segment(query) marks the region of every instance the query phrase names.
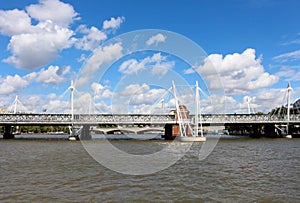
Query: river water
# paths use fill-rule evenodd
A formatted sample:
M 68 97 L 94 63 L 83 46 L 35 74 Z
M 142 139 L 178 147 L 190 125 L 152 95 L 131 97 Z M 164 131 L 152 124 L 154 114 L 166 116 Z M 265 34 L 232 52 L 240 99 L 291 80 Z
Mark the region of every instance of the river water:
M 220 139 L 215 147 L 208 157 L 203 160 L 199 160 L 198 151 L 203 143 L 194 143 L 181 159 L 167 169 L 147 175 L 129 175 L 116 172 L 103 166 L 93 159 L 83 146 L 81 142 L 67 141 L 63 139 L 34 139 L 0 140 L 0 202 L 7 202 L 136 202 L 142 202 L 146 201 L 161 202 L 185 201 L 194 202 L 300 202 L 300 139 L 264 139 L 234 138 Z M 119 139 L 109 141 L 121 150 L 136 154 L 154 153 L 149 149 L 161 150 L 164 145 L 171 143 L 163 140 L 133 140 Z M 106 154 L 113 161 L 113 156 Z M 98 140 L 89 142 L 103 142 Z

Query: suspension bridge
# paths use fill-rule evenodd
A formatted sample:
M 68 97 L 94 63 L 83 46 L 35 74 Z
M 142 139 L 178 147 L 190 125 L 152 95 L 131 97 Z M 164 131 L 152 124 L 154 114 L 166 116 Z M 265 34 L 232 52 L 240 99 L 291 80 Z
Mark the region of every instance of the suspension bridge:
M 73 97 L 74 87 L 72 82 L 69 89 L 71 92 L 71 114 L 50 114 L 42 113 L 38 114 L 26 113 L 18 113 L 17 106 L 21 104 L 17 96 L 12 106 L 13 111 L 9 113 L 0 114 L 0 126 L 4 126 L 4 131 L 3 138 L 7 139 L 14 138 L 14 135 L 12 131 L 12 126 L 79 126 L 81 129 L 81 136 L 83 139 L 89 137 L 91 127 L 96 127 L 100 125 L 117 126 L 116 128 L 97 130 L 100 132 L 106 133 L 109 131 L 120 131 L 121 127 L 124 132 L 133 132 L 135 133 L 147 131 L 158 131 L 163 129 L 166 124 L 178 124 L 179 120 L 175 119 L 176 116 L 171 114 L 167 115 L 163 114 L 160 115 L 148 114 L 74 114 Z M 273 136 L 280 136 L 291 133 L 298 134 L 300 130 L 300 114 L 290 114 L 290 105 L 287 105 L 287 114 L 281 116 L 266 114 L 251 114 L 249 109 L 249 114 L 204 114 L 197 116 L 191 115 L 182 122 L 187 122 L 200 124 L 205 127 L 209 127 L 213 129 L 224 129 L 230 127 L 236 128 L 239 126 L 251 128 L 252 133 L 259 136 L 266 134 Z M 290 104 L 290 98 L 291 86 L 288 84 L 287 93 L 288 96 L 287 103 Z M 141 129 L 142 125 L 145 129 Z

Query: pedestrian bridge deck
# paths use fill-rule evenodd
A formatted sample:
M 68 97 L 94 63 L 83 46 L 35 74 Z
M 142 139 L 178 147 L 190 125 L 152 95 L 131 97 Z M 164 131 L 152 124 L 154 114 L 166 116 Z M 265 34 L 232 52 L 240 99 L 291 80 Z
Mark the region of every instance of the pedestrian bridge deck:
M 121 125 L 125 125 L 142 124 L 151 125 L 171 123 L 176 123 L 174 115 L 153 115 L 135 114 L 131 115 L 127 114 L 102 114 L 88 115 L 86 114 L 74 115 L 74 119 L 72 122 L 72 118 L 71 114 L 0 114 L 0 125 L 60 125 L 81 124 L 85 124 L 96 125 L 100 124 Z M 267 115 L 249 114 L 212 114 L 208 115 L 202 115 L 200 121 L 205 125 L 212 124 L 210 125 L 231 124 L 253 124 L 274 123 L 278 124 L 283 123 L 287 123 L 287 117 L 280 117 Z M 300 115 L 291 115 L 289 122 L 296 124 L 300 124 Z M 195 116 L 191 115 L 192 122 Z

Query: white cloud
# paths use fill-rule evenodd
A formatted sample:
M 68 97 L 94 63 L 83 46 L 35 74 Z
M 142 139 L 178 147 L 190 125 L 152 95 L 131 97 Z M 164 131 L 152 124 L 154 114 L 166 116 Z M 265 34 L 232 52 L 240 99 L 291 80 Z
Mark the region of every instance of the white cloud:
M 94 75 L 95 73 L 103 63 L 107 63 L 117 59 L 122 56 L 122 52 L 123 48 L 121 43 L 114 43 L 116 44 L 112 44 L 102 47 L 100 46 L 96 49 L 95 49 L 93 54 L 86 62 L 80 73 L 77 83 L 78 86 L 82 85 L 89 81 Z
M 4 62 L 11 63 L 17 67 L 31 70 L 40 66 L 45 65 L 58 56 L 59 51 L 68 48 L 72 45 L 73 41 L 71 38 L 74 32 L 66 28 L 61 27 L 54 24 L 50 21 L 46 21 L 37 25 L 39 31 L 35 33 L 30 33 L 17 35 L 13 35 L 7 48 L 12 52 L 12 56 L 11 56 L 4 60 Z
M 95 83 L 95 81 L 92 85 L 92 89 L 94 93 L 94 99 L 99 99 L 108 98 L 112 97 L 113 93 L 113 92 L 110 91 L 110 87 L 108 86 L 104 86 L 98 83 Z
M 201 100 L 201 112 L 205 114 L 211 114 L 209 113 L 216 114 L 222 114 L 230 112 L 236 112 L 237 108 L 237 102 L 232 96 L 216 94 L 212 94 L 205 100 Z
M 90 29 L 85 26 L 86 25 L 82 25 L 77 29 L 80 33 L 85 34 L 80 40 L 79 38 L 75 45 L 77 49 L 88 50 L 93 50 L 97 47 L 98 47 L 100 42 L 106 39 L 107 39 L 107 35 L 103 32 L 97 29 L 96 27 L 92 26 Z
M 300 50 L 296 50 L 296 51 L 286 53 L 273 57 L 273 59 L 278 61 L 281 62 L 293 61 L 298 60 L 300 59 Z
M 100 42 L 108 38 L 106 32 L 120 28 L 121 23 L 125 21 L 125 17 L 112 18 L 103 22 L 103 29 L 106 31 L 101 31 L 93 26 L 88 29 L 86 25 L 82 25 L 75 31 L 82 35 L 82 37 L 78 39 L 74 38 L 75 32 L 69 28 L 70 24 L 79 18 L 72 5 L 56 0 L 40 0 L 38 4 L 29 5 L 25 10 L 0 10 L 0 33 L 10 36 L 11 38 L 7 48 L 11 52 L 10 56 L 2 60 L 4 62 L 9 63 L 19 68 L 32 70 L 48 64 L 52 60 L 57 58 L 61 51 L 69 48 L 75 44 L 76 48 L 89 51 L 93 50 L 98 47 Z
M 125 61 L 121 64 L 119 68 L 119 72 L 123 73 L 124 74 L 136 74 L 141 71 L 146 69 L 145 66 L 146 65 L 142 62 L 140 63 L 135 59 L 130 59 L 126 61 Z
M 22 99 L 22 103 L 26 108 L 28 113 L 29 112 L 36 113 L 40 113 L 42 110 L 43 104 L 44 106 L 46 102 L 41 95 L 26 95 L 26 99 Z
M 69 101 L 63 101 L 55 99 L 51 100 L 49 100 L 49 102 L 47 104 L 43 105 L 43 109 L 46 109 L 47 111 L 47 113 L 70 113 L 70 105 Z
M 57 66 L 49 66 L 48 69 L 43 69 L 39 72 L 38 72 L 36 77 L 36 81 L 39 82 L 46 84 L 58 84 L 64 82 L 65 82 L 66 78 L 62 77 L 70 72 L 70 66 L 61 67 L 61 68 Z
M 107 105 L 104 101 L 100 101 L 94 104 L 94 109 L 92 110 L 95 110 L 91 112 L 95 113 L 101 113 L 105 114 L 112 113 L 111 110 L 111 106 Z M 117 112 L 115 113 L 119 113 L 121 112 Z
M 66 27 L 70 25 L 74 20 L 78 14 L 74 11 L 73 7 L 69 4 L 64 3 L 58 0 L 40 0 L 38 4 L 33 4 L 27 7 L 26 9 L 29 15 L 37 20 L 41 22 L 44 21 L 51 20 L 53 23 L 63 27 Z
M 22 90 L 28 86 L 29 85 L 29 81 L 22 77 L 18 75 L 13 75 L 15 76 L 8 76 L 5 78 L 1 78 L 0 76 L 0 95 L 6 95 L 17 92 L 18 91 Z
M 151 37 L 146 41 L 146 44 L 149 46 L 153 44 L 157 44 L 161 42 L 165 42 L 166 38 L 166 36 L 162 35 L 164 34 L 159 33 L 158 34 Z
M 0 32 L 11 37 L 10 41 L 7 48 L 12 54 L 7 58 L 2 61 L 8 63 L 15 65 L 18 68 L 28 69 L 31 70 L 47 64 L 58 56 L 59 52 L 72 46 L 75 40 L 74 38 L 71 38 L 75 33 L 67 27 L 75 20 L 77 15 L 72 6 L 56 0 L 42 0 L 37 4 L 32 4 L 26 8 L 27 12 L 23 10 L 16 10 L 18 9 L 4 11 L 0 9 Z M 31 17 L 38 21 L 33 26 Z
M 277 107 L 280 107 L 286 104 L 286 89 L 284 88 L 278 89 L 280 88 L 271 88 L 267 89 L 263 89 L 256 93 L 255 98 L 255 102 L 252 102 L 258 105 L 254 107 L 256 111 L 261 111 L 267 113 L 271 111 L 273 109 Z
M 0 32 L 1 34 L 10 36 L 19 34 L 31 32 L 32 28 L 33 28 L 31 25 L 31 20 L 27 13 L 23 11 L 15 9 L 13 10 L 7 10 L 9 11 L 0 10 Z
M 14 93 L 19 92 L 25 89 L 30 83 L 34 81 L 39 82 L 46 84 L 58 84 L 66 81 L 65 80 L 64 76 L 66 75 L 70 72 L 70 68 L 69 66 L 61 67 L 61 68 L 57 66 L 49 66 L 48 69 L 43 69 L 38 72 L 33 72 L 23 76 L 15 75 L 13 76 L 9 75 L 4 78 L 0 76 L 0 95 L 8 95 Z
M 269 86 L 277 82 L 279 78 L 266 72 L 265 71 L 263 65 L 261 64 L 262 58 L 256 58 L 255 50 L 250 48 L 239 54 L 240 53 L 229 54 L 223 57 L 221 54 L 212 54 L 208 56 L 205 60 L 203 65 L 196 67 L 197 70 L 209 84 L 209 88 L 213 90 L 223 89 L 222 83 L 227 93 L 232 94 L 244 94 L 252 90 L 253 90 Z M 190 70 L 186 70 L 186 73 L 192 72 L 194 68 Z
M 123 17 L 116 17 L 118 18 L 111 17 L 111 19 L 109 20 L 105 20 L 103 23 L 103 29 L 107 30 L 108 29 L 118 29 L 120 27 L 121 23 L 123 23 L 125 21 L 125 17 L 121 16 Z
M 182 72 L 185 74 L 191 74 L 196 72 L 196 68 L 198 67 L 192 67 L 188 69 L 186 69 Z
M 132 84 L 131 84 L 125 87 L 125 88 L 120 94 L 120 95 L 125 96 L 132 96 L 137 94 L 141 94 L 146 92 L 149 91 L 150 88 L 149 85 L 145 84 L 145 83 L 141 85 L 140 85 L 136 83 Z
M 152 57 L 149 56 L 139 61 L 135 59 L 130 59 L 122 63 L 119 68 L 119 72 L 123 73 L 124 74 L 136 74 L 142 71 L 147 69 L 151 70 L 152 74 L 157 75 L 165 75 L 168 71 L 174 67 L 175 63 L 174 61 L 167 61 L 167 57 L 166 56 L 162 56 L 161 53 L 157 53 L 150 56 Z
M 145 83 L 141 84 L 133 83 L 135 84 L 130 84 L 124 88 L 121 92 L 116 93 L 117 95 L 116 94 L 117 99 L 113 102 L 113 111 L 115 112 L 132 113 L 143 113 L 141 114 L 150 113 L 160 113 L 162 112 L 161 105 L 160 101 L 161 101 L 163 94 L 164 96 L 167 90 L 163 89 L 156 88 L 152 88 L 147 84 Z
M 173 68 L 175 64 L 175 62 L 173 61 L 169 61 L 171 62 L 163 62 L 155 64 L 152 69 L 152 73 L 155 75 L 165 75 L 168 71 L 169 70 Z
M 285 81 L 300 81 L 300 66 L 284 66 L 282 67 L 281 67 L 280 71 L 276 73 L 276 77 L 277 76 L 281 78 L 285 78 Z

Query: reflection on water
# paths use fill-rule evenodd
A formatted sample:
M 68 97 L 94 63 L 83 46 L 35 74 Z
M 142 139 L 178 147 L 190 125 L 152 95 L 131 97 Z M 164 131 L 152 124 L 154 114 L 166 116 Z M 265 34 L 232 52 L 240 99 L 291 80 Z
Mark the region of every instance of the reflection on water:
M 43 140 L 37 138 L 30 140 L 0 140 L 0 171 L 1 175 L 0 188 L 0 201 L 51 202 L 78 202 L 145 201 L 170 201 L 177 200 L 181 201 L 238 202 L 257 202 L 265 201 L 296 202 L 300 201 L 299 193 L 300 185 L 299 169 L 300 165 L 299 150 L 300 139 L 250 139 L 246 138 L 232 139 L 221 139 L 211 154 L 204 161 L 199 161 L 199 151 L 202 143 L 195 143 L 187 154 L 175 164 L 167 169 L 154 174 L 135 176 L 119 174 L 100 165 L 86 152 L 80 142 L 72 142 L 61 139 Z M 126 150 L 131 153 L 138 154 L 153 153 L 150 149 L 161 150 L 168 142 L 156 139 L 150 141 L 126 140 L 111 140 L 120 150 Z

